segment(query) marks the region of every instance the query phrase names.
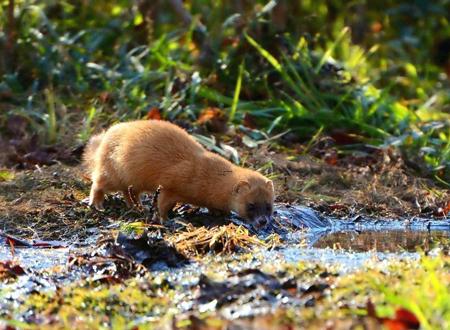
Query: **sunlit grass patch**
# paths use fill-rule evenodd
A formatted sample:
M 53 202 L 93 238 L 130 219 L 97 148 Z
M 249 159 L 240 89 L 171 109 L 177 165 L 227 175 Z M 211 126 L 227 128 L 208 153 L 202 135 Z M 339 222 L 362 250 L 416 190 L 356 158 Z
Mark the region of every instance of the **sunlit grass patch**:
M 450 325 L 450 257 L 442 255 L 432 257 L 422 255 L 419 261 L 394 261 L 382 268 L 376 266 L 372 269 L 360 271 L 346 276 L 341 276 L 336 283 L 336 288 L 330 297 L 334 301 L 349 301 L 348 311 L 349 315 L 357 314 L 366 315 L 365 305 L 369 299 L 374 303 L 379 317 L 391 317 L 398 308 L 402 307 L 415 314 L 424 329 L 448 329 Z

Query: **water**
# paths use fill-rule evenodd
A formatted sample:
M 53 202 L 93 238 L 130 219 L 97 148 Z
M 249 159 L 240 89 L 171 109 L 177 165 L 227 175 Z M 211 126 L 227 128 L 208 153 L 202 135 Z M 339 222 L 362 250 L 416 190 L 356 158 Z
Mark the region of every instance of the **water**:
M 15 252 L 13 256 L 8 246 L 0 245 L 0 261 L 13 260 L 22 265 L 28 269 L 36 270 L 40 270 L 50 268 L 57 266 L 65 265 L 71 250 L 69 248 L 53 249 L 45 249 L 23 248 L 15 248 Z
M 374 251 L 398 253 L 405 252 L 415 252 L 418 250 L 430 250 L 437 243 L 445 239 L 450 239 L 450 231 L 440 231 L 436 230 L 432 231 L 420 230 L 404 230 L 397 229 L 393 230 L 378 230 L 356 231 L 341 231 L 331 232 L 317 239 L 311 246 L 318 249 L 331 248 L 356 252 Z
M 450 222 L 446 220 L 413 219 L 399 220 L 377 220 L 362 218 L 356 218 L 349 220 L 343 220 L 328 218 L 319 215 L 312 209 L 300 206 L 294 206 L 278 205 L 276 213 L 276 221 L 264 232 L 259 235 L 264 236 L 273 232 L 277 233 L 282 237 L 284 244 L 282 248 L 275 251 L 262 252 L 269 262 L 274 258 L 280 258 L 286 262 L 295 263 L 302 261 L 311 261 L 335 265 L 347 270 L 355 269 L 375 260 L 382 261 L 394 258 L 418 258 L 417 250 L 428 251 L 438 246 L 440 242 L 448 242 L 450 238 Z M 27 270 L 37 271 L 54 267 L 67 265 L 68 256 L 72 253 L 83 251 L 83 248 L 60 248 L 52 249 L 20 248 L 16 247 L 14 259 Z M 0 261 L 12 260 L 12 255 L 9 246 L 0 237 Z M 306 241 L 306 246 L 297 244 Z

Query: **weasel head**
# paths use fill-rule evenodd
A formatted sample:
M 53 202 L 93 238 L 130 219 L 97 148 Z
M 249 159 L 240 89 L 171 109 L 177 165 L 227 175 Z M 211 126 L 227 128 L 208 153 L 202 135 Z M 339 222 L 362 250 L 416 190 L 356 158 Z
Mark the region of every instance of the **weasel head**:
M 236 212 L 239 216 L 245 219 L 257 228 L 264 227 L 271 219 L 273 213 L 274 195 L 274 189 L 273 182 L 261 175 L 260 175 L 246 179 L 245 178 L 240 181 L 234 186 L 232 196 L 232 210 Z

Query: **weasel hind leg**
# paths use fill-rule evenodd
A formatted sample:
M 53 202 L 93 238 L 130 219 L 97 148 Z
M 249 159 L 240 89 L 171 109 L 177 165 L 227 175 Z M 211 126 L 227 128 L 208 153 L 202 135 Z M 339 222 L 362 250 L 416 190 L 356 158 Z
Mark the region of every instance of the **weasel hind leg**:
M 89 202 L 89 206 L 96 208 L 98 210 L 104 210 L 103 202 L 104 202 L 105 193 L 109 192 L 114 191 L 113 186 L 104 175 L 99 175 L 94 172 L 92 184 L 90 193 Z

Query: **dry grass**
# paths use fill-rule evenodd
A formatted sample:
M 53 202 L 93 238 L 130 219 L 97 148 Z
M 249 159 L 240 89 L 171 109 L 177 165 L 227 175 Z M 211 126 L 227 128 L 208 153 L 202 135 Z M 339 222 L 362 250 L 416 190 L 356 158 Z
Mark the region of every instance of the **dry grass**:
M 202 255 L 211 251 L 217 252 L 219 254 L 225 254 L 234 252 L 240 249 L 248 249 L 257 246 L 266 246 L 266 243 L 254 236 L 250 235 L 247 229 L 241 226 L 231 224 L 209 228 L 203 227 L 195 227 L 188 222 L 183 229 L 166 238 L 175 246 L 177 250 L 185 255 L 190 257 Z
M 396 218 L 416 216 L 429 217 L 443 216 L 438 211 L 447 204 L 450 197 L 448 190 L 438 186 L 433 180 L 419 177 L 408 168 L 400 155 L 390 150 L 379 151 L 373 155 L 359 158 L 352 156 L 344 156 L 338 159 L 338 164 L 330 165 L 323 159 L 309 155 L 302 155 L 291 150 L 279 150 L 275 151 L 262 147 L 255 150 L 240 150 L 243 159 L 246 159 L 246 165 L 260 170 L 263 174 L 274 177 L 274 182 L 277 189 L 277 202 L 283 202 L 296 203 L 310 206 L 322 212 L 335 215 L 340 217 L 361 214 L 379 217 L 389 217 Z

